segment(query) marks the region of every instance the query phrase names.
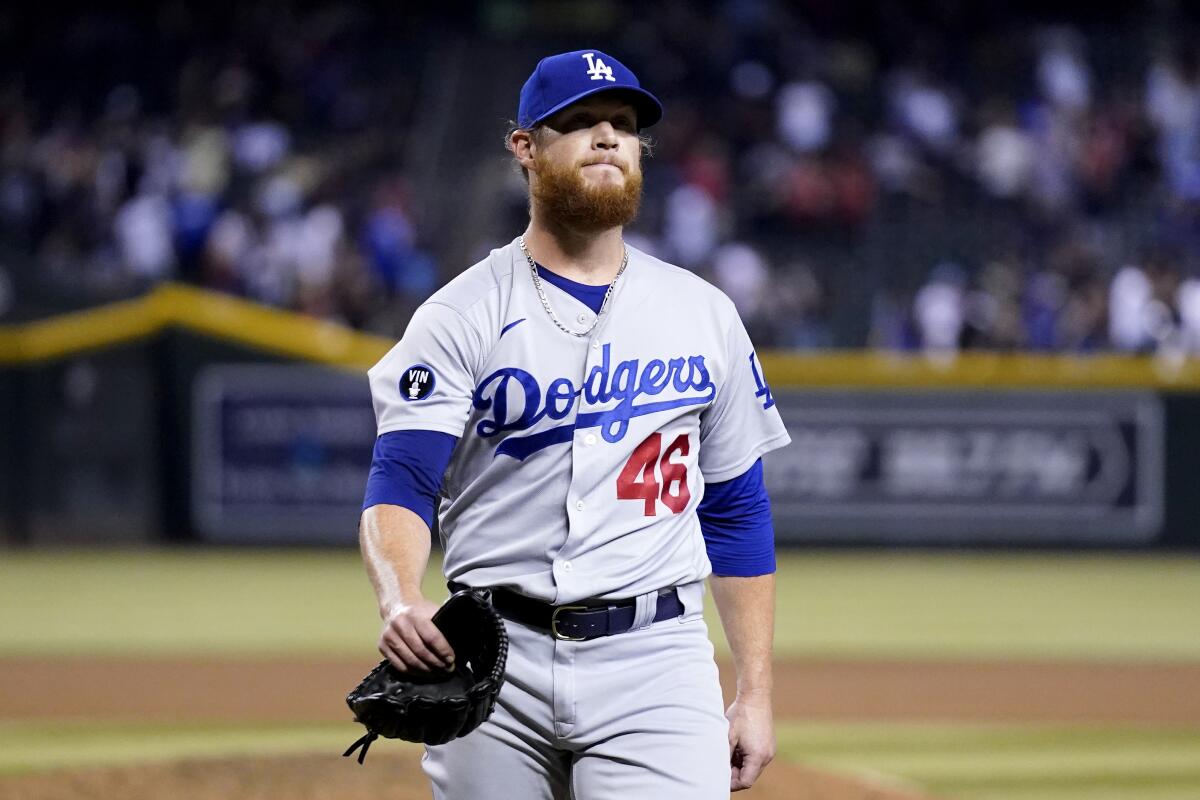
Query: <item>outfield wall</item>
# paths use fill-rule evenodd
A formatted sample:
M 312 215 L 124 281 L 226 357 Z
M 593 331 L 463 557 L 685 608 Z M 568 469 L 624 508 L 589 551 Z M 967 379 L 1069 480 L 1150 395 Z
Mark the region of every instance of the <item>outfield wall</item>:
M 365 370 L 392 342 L 323 322 L 186 287 L 166 286 L 135 301 L 0 330 L 0 529 L 7 541 L 40 543 L 178 540 L 271 543 L 352 543 L 374 433 Z M 1137 548 L 1164 545 L 1200 546 L 1200 362 L 1125 356 L 1072 357 L 970 353 L 949 360 L 861 352 L 762 355 L 764 369 L 795 444 L 766 460 L 780 542 L 797 544 L 1042 545 Z

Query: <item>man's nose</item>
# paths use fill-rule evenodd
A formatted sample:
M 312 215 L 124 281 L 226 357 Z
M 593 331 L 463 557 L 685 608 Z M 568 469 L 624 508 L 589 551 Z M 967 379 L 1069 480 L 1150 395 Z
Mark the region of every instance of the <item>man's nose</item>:
M 604 149 L 616 149 L 618 145 L 618 138 L 615 130 L 611 123 L 604 121 L 596 124 L 593 129 L 595 146 Z

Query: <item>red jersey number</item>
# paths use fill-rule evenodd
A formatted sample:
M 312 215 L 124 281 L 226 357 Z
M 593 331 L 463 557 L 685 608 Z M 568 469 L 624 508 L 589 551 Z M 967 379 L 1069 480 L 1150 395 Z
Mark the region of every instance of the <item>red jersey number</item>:
M 687 468 L 685 463 L 675 463 L 670 460 L 675 455 L 687 457 L 690 447 L 688 434 L 681 434 L 662 452 L 662 435 L 656 432 L 649 435 L 634 451 L 617 478 L 617 499 L 644 500 L 645 516 L 655 516 L 657 512 L 656 500 L 660 500 L 673 513 L 681 513 L 692 499 L 687 483 Z

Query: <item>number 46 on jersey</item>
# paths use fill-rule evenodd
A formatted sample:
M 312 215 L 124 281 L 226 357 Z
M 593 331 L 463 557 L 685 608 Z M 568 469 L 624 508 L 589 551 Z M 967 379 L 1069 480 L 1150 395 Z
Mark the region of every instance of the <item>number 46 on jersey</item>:
M 680 513 L 686 508 L 691 498 L 687 482 L 687 467 L 685 463 L 676 463 L 671 460 L 676 456 L 687 457 L 690 447 L 688 433 L 680 434 L 663 450 L 663 436 L 659 431 L 651 434 L 636 448 L 618 476 L 616 489 L 618 500 L 644 500 L 645 516 L 657 516 L 657 503 L 661 501 L 672 513 Z

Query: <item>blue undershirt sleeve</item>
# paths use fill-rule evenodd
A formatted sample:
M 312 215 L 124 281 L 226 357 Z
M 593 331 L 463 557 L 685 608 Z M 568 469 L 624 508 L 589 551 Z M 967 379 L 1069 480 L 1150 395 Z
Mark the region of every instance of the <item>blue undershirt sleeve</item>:
M 760 458 L 743 474 L 731 480 L 705 484 L 705 492 L 697 511 L 709 558 L 715 575 L 747 577 L 773 573 L 776 569 L 773 525 L 769 500 L 764 483 L 762 462 Z
M 432 527 L 436 500 L 441 488 L 442 480 L 458 438 L 448 433 L 426 430 L 398 430 L 377 436 L 362 509 L 379 504 L 399 505 L 413 511 Z

